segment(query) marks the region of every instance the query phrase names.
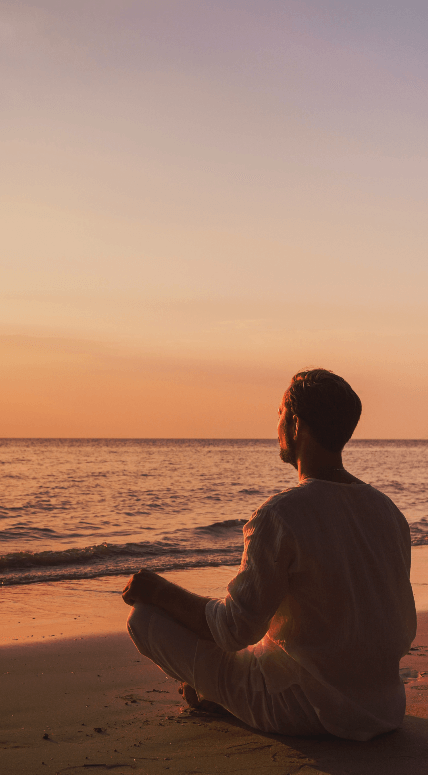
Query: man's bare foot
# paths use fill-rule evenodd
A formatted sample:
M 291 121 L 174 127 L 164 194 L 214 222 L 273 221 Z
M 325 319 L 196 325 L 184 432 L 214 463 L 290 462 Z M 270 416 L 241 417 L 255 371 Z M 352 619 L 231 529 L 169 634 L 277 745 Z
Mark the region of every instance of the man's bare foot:
M 199 707 L 200 701 L 194 688 L 189 684 L 184 682 L 180 684 L 178 691 L 182 696 L 189 706 L 195 708 Z
M 199 700 L 196 691 L 190 684 L 184 682 L 180 684 L 178 691 L 182 696 L 186 703 L 192 708 L 204 711 L 210 713 L 227 714 L 228 712 L 226 709 L 216 703 L 206 700 Z

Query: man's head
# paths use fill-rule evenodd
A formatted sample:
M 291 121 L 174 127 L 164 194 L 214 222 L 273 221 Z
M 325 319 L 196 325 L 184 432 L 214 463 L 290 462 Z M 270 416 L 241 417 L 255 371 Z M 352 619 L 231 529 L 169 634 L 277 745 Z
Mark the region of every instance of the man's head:
M 297 417 L 304 422 L 312 438 L 323 448 L 333 453 L 340 452 L 351 437 L 360 417 L 362 408 L 360 399 L 344 379 L 324 369 L 313 369 L 300 372 L 294 376 L 288 389 L 284 395 L 279 430 L 282 460 L 296 466 L 296 453 L 293 435 L 293 423 Z M 281 434 L 285 443 L 281 445 Z

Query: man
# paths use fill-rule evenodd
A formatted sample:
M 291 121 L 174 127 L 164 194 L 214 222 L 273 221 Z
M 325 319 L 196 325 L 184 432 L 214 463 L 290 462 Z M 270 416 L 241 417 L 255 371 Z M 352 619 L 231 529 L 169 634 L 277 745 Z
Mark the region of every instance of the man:
M 197 697 L 213 701 L 253 727 L 269 732 L 308 736 L 328 732 L 343 738 L 366 740 L 397 727 L 405 716 L 405 692 L 399 676 L 399 660 L 408 650 L 416 632 L 416 616 L 410 581 L 410 535 L 406 520 L 389 498 L 344 470 L 341 451 L 357 425 L 361 411 L 361 401 L 344 379 L 321 368 L 295 374 L 279 408 L 278 435 L 281 459 L 297 468 L 300 484 L 268 499 L 244 527 L 244 551 L 239 573 L 230 583 L 224 601 L 197 596 L 144 569 L 131 578 L 123 594 L 124 601 L 134 607 L 128 621 L 128 630 L 138 649 L 161 667 L 169 675 L 194 688 Z

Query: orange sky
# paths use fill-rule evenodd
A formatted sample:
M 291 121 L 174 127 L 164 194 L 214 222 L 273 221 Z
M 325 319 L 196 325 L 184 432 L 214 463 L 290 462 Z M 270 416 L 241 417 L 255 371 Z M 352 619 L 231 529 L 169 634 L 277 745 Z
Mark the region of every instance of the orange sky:
M 427 438 L 428 427 L 426 154 L 428 10 L 416 2 L 376 4 L 326 1 L 321 8 L 312 2 L 148 2 L 97 0 L 71 3 L 0 2 L 0 41 L 5 61 L 2 76 L 6 107 L 2 136 L 0 304 L 0 435 L 4 437 L 275 437 L 277 405 L 293 373 L 312 364 L 332 369 L 347 378 L 363 399 L 363 417 L 355 435 L 361 438 Z

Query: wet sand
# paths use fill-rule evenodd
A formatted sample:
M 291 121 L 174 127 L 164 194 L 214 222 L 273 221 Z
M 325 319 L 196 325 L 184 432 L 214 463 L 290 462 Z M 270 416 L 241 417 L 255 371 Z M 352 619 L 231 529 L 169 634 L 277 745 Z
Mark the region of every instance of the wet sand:
M 113 772 L 119 774 L 178 773 L 212 775 L 216 773 L 269 773 L 311 775 L 426 775 L 428 755 L 428 612 L 419 612 L 418 633 L 411 651 L 402 661 L 401 667 L 406 681 L 407 711 L 403 727 L 399 730 L 366 743 L 343 741 L 327 736 L 314 739 L 290 738 L 256 732 L 229 716 L 208 715 L 182 708 L 177 682 L 167 677 L 154 665 L 139 654 L 123 630 L 127 611 L 118 594 L 111 594 L 108 609 L 98 610 L 96 591 L 87 595 L 87 610 L 81 605 L 86 596 L 79 592 L 80 616 L 72 605 L 73 589 L 67 605 L 57 586 L 50 593 L 50 618 L 46 602 L 37 611 L 45 611 L 45 619 L 29 616 L 35 611 L 37 590 L 31 592 L 27 587 L 26 604 L 21 607 L 22 621 L 17 619 L 0 651 L 1 696 L 0 769 L 2 775 L 48 775 Z M 427 551 L 417 553 L 414 582 L 417 602 L 425 601 Z

